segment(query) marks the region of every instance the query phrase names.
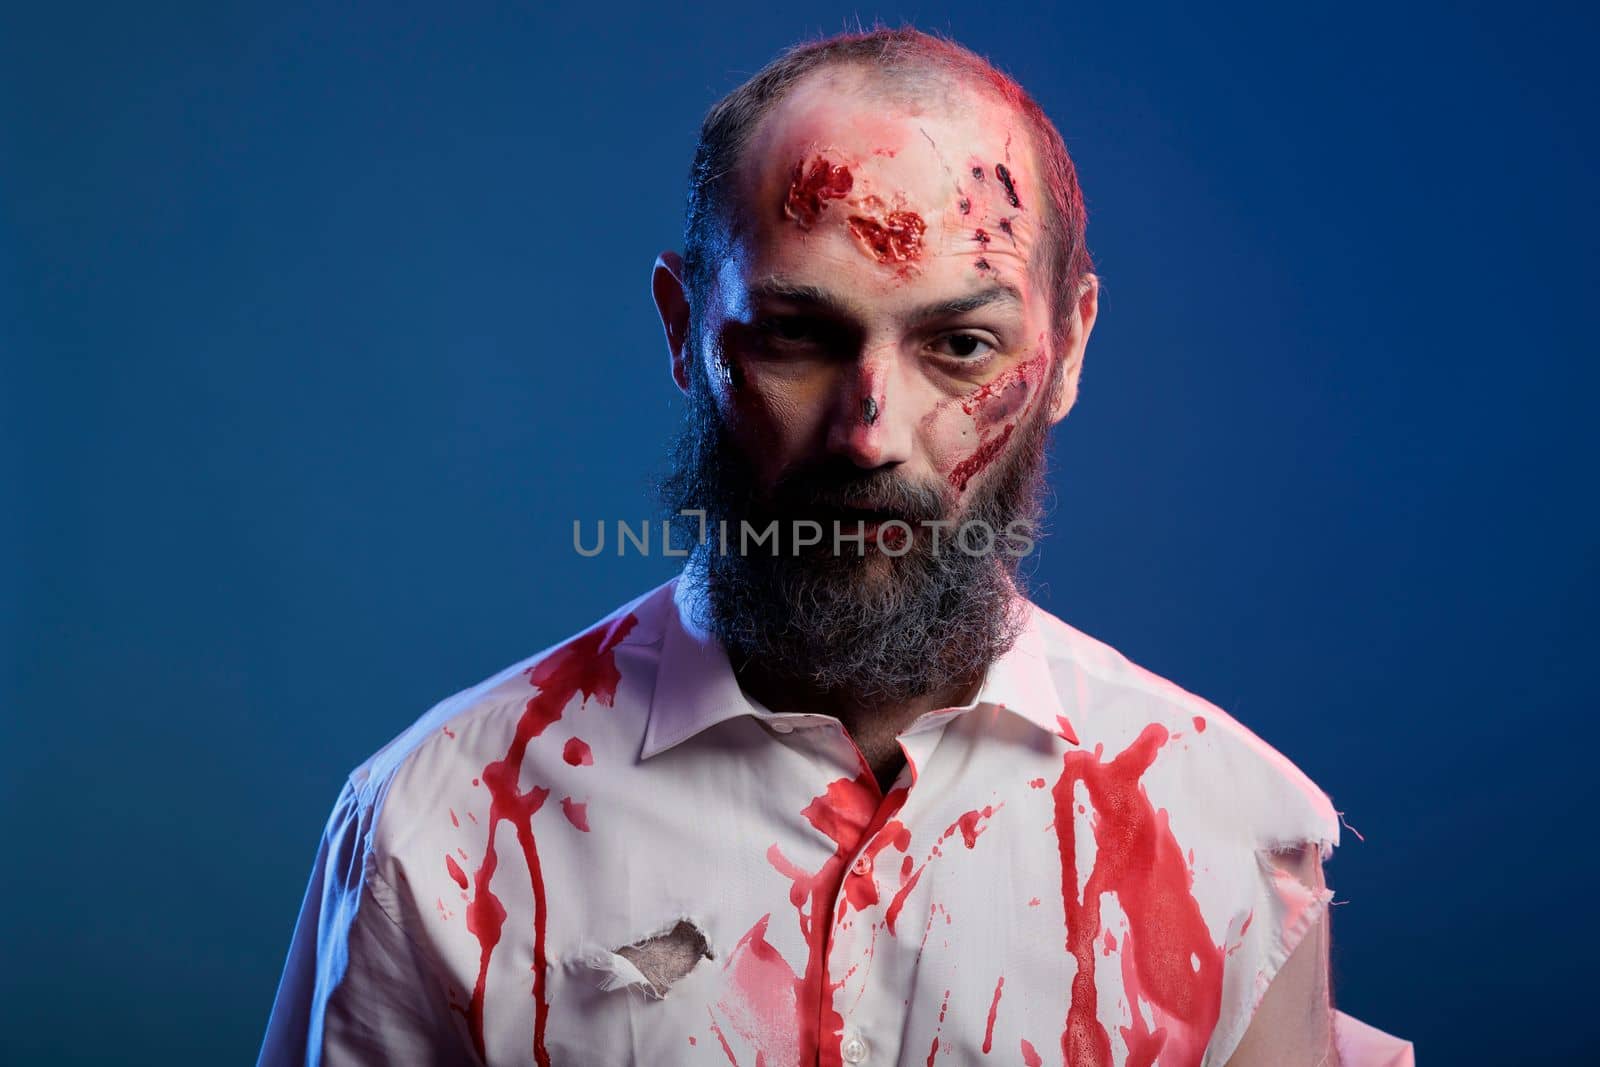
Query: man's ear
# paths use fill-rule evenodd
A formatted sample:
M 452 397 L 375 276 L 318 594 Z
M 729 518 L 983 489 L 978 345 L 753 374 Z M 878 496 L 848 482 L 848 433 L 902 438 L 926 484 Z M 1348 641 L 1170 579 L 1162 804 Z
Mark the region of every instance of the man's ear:
M 690 356 L 687 343 L 690 319 L 690 310 L 683 278 L 684 268 L 682 257 L 674 251 L 664 251 L 655 261 L 651 282 L 652 295 L 665 332 L 670 354 L 672 378 L 682 391 L 687 392 L 690 387 L 687 360 Z
M 1059 422 L 1070 411 L 1076 400 L 1087 343 L 1097 317 L 1099 281 L 1096 275 L 1086 274 L 1080 286 L 1077 302 L 1072 312 L 1072 318 L 1066 344 L 1064 378 L 1055 407 L 1051 414 L 1052 423 Z

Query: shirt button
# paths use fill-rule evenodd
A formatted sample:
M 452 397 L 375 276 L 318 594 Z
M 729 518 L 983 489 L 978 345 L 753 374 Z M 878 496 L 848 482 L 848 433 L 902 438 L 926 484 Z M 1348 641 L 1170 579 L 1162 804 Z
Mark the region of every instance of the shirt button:
M 866 877 L 872 872 L 873 866 L 873 862 L 870 855 L 863 853 L 856 858 L 852 866 L 852 870 L 855 875 L 862 877 Z
M 859 1036 L 852 1036 L 845 1041 L 841 1049 L 842 1056 L 845 1061 L 852 1064 L 858 1064 L 866 1060 L 869 1052 L 866 1043 Z

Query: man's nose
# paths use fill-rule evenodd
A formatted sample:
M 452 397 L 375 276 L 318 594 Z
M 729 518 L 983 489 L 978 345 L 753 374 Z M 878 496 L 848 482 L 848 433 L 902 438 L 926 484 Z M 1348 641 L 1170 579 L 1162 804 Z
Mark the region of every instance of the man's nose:
M 909 459 L 913 432 L 913 421 L 905 407 L 905 390 L 900 387 L 897 362 L 891 353 L 864 353 L 859 359 L 844 368 L 832 403 L 828 444 L 831 453 L 845 457 L 863 470 L 901 463 Z

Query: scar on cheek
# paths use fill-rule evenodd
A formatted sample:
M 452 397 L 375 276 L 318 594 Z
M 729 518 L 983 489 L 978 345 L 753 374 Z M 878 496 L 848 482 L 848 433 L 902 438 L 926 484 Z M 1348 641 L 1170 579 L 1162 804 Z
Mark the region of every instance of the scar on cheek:
M 1036 371 L 1034 361 L 1019 366 L 962 399 L 961 406 L 966 414 L 974 416 L 976 426 L 981 435 L 1021 410 L 1031 394 L 1033 381 Z
M 958 199 L 958 209 L 962 215 L 969 215 L 971 208 L 970 198 L 962 197 Z
M 974 165 L 971 169 L 972 178 L 982 182 L 985 178 L 985 174 L 984 169 L 980 166 Z
M 983 228 L 979 228 L 974 231 L 973 239 L 986 247 L 992 238 Z
M 980 441 L 976 449 L 949 472 L 948 481 L 959 492 L 965 490 L 969 482 L 991 464 L 1000 454 L 1018 424 L 1014 417 L 1025 409 L 1035 391 L 1034 387 L 1048 362 L 1048 355 L 1042 348 L 1038 355 L 962 398 L 960 404 L 963 411 L 973 417 Z
M 1004 163 L 995 165 L 995 174 L 1002 186 L 1008 203 L 1013 207 L 1020 209 L 1022 205 L 1016 192 L 1014 182 L 1009 170 Z
M 880 219 L 853 214 L 848 220 L 849 229 L 866 251 L 880 263 L 907 263 L 920 257 L 925 224 L 919 214 L 909 211 L 892 211 Z
M 810 161 L 809 168 L 804 161 L 795 163 L 790 184 L 784 202 L 784 213 L 805 228 L 815 225 L 829 199 L 840 199 L 848 195 L 854 184 L 852 175 L 848 167 L 818 157 Z
M 949 483 L 959 492 L 965 490 L 971 479 L 992 463 L 1000 454 L 1015 428 L 1015 424 L 1007 424 L 999 434 L 983 443 L 966 459 L 957 464 L 951 471 L 948 477 Z
M 1001 218 L 998 223 L 999 229 L 1015 242 L 1015 237 L 1010 218 Z

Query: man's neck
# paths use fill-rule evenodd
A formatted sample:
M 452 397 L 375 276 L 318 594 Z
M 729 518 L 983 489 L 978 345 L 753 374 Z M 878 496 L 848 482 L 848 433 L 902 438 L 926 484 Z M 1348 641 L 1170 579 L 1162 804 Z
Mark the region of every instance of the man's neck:
M 866 702 L 835 691 L 824 692 L 784 678 L 780 680 L 753 663 L 735 671 L 740 687 L 752 698 L 776 713 L 826 714 L 839 718 L 883 790 L 887 791 L 906 761 L 897 739 L 900 733 L 923 714 L 968 703 L 975 697 L 982 681 L 981 676 L 952 684 L 941 689 L 898 702 Z

